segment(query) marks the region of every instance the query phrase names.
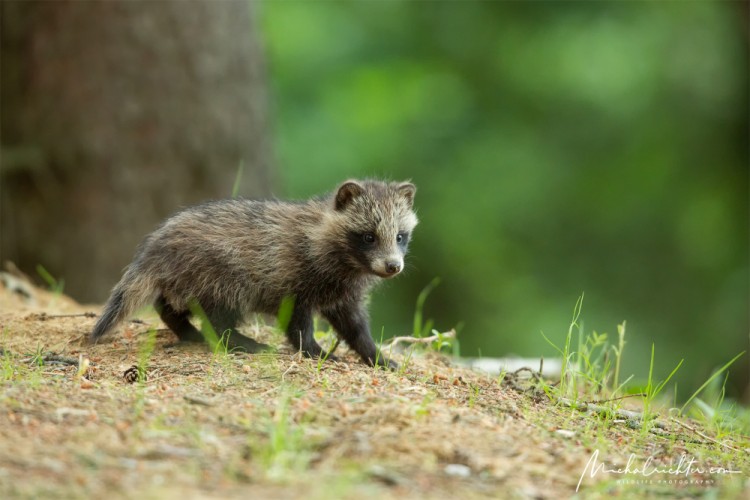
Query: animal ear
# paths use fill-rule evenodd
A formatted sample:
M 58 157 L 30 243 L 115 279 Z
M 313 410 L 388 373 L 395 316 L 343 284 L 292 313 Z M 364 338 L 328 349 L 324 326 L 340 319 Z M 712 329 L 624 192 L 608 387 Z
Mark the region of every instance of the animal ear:
M 350 204 L 352 200 L 364 193 L 364 189 L 360 184 L 355 181 L 347 181 L 339 187 L 335 197 L 335 209 L 340 211 L 346 208 L 346 206 Z
M 405 197 L 410 207 L 412 206 L 414 198 L 416 191 L 415 185 L 409 182 L 403 182 L 398 187 L 398 191 L 401 195 Z

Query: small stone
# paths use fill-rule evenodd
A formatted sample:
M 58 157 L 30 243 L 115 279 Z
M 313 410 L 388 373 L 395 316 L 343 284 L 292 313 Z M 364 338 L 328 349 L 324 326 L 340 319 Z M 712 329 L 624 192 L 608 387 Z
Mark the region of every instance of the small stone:
M 555 431 L 555 433 L 563 437 L 567 438 L 571 438 L 575 436 L 577 432 L 573 431 L 564 429 L 559 429 Z
M 471 470 L 468 466 L 461 464 L 449 464 L 445 466 L 444 471 L 447 475 L 457 477 L 461 477 L 465 478 L 471 476 Z

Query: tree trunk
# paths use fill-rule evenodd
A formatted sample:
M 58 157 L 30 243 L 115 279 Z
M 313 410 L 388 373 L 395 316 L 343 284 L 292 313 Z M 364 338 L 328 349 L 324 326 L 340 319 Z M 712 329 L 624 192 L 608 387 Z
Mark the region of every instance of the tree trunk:
M 137 243 L 166 216 L 184 206 L 208 199 L 230 197 L 239 164 L 245 165 L 238 193 L 246 197 L 269 194 L 271 177 L 264 66 L 252 1 L 115 1 L 93 2 L 69 1 L 18 2 L 2 0 L 2 92 L 1 97 L 2 154 L 1 219 L 2 227 L 1 258 L 11 260 L 31 275 L 40 263 L 54 276 L 65 278 L 65 291 L 82 301 L 103 301 L 133 255 Z

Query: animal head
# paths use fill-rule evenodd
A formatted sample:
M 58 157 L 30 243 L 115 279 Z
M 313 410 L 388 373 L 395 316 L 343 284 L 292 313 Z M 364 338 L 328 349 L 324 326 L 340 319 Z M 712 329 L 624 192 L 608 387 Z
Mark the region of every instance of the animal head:
M 340 185 L 333 197 L 333 216 L 343 238 L 342 244 L 346 247 L 345 255 L 351 265 L 384 278 L 390 278 L 400 273 L 404 267 L 404 257 L 407 251 L 412 232 L 418 222 L 413 206 L 416 188 L 411 182 L 390 182 L 349 180 Z

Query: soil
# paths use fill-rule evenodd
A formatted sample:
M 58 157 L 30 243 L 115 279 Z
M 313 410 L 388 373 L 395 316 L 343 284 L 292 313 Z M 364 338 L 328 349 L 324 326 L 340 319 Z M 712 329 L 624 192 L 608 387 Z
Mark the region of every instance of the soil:
M 741 468 L 742 474 L 691 473 L 688 478 L 703 484 L 622 484 L 622 479 L 645 481 L 644 477 L 601 473 L 583 478 L 579 491 L 589 497 L 637 491 L 669 496 L 703 495 L 707 489 L 739 495 L 747 489 L 747 442 L 730 444 L 738 453 L 676 426 L 667 426 L 662 435 L 644 432 L 614 420 L 553 404 L 538 391 L 525 391 L 513 377 L 500 378 L 454 366 L 448 357 L 420 348 L 394 357 L 405 367 L 397 372 L 367 367 L 343 346 L 336 352 L 341 361 L 320 363 L 293 352 L 274 329 L 259 322 L 244 329 L 249 336 L 278 347 L 278 352 L 254 355 L 213 352 L 204 344 L 181 344 L 152 314 L 123 326 L 117 334 L 92 347 L 85 342 L 101 307 L 80 305 L 68 297 L 28 285 L 0 287 L 0 497 L 5 498 L 245 498 L 553 498 L 572 496 L 593 453 L 598 452 L 600 460 L 623 467 L 633 452 L 638 460 L 651 456 L 661 465 L 686 452 L 707 464 Z

